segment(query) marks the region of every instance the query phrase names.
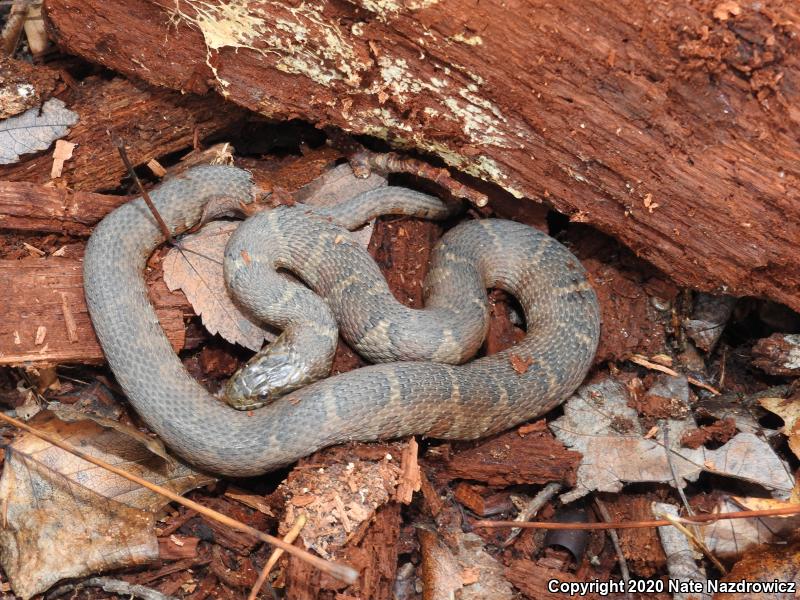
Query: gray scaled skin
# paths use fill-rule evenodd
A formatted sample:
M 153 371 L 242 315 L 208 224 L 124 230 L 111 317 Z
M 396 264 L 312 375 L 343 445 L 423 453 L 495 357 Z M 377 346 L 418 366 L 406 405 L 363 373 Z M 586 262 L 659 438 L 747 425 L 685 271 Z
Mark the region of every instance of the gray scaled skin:
M 319 381 L 295 391 L 250 414 L 223 405 L 190 377 L 173 351 L 148 300 L 143 272 L 148 255 L 164 240 L 142 199 L 136 199 L 110 213 L 97 227 L 88 244 L 84 261 L 85 292 L 92 321 L 110 366 L 133 407 L 169 447 L 197 467 L 227 476 L 251 476 L 279 468 L 326 446 L 352 440 L 368 441 L 417 434 L 450 439 L 473 439 L 498 432 L 547 412 L 566 398 L 585 378 L 598 344 L 600 320 L 596 297 L 579 262 L 566 248 L 548 236 L 523 224 L 499 220 L 466 221 L 449 231 L 436 246 L 425 288 L 429 307 L 455 314 L 486 312 L 486 288 L 502 288 L 516 297 L 525 312 L 528 334 L 511 349 L 461 365 L 438 362 L 405 361 L 374 365 Z M 327 300 L 332 312 L 346 316 L 339 328 L 356 341 L 360 351 L 371 352 L 372 340 L 407 335 L 409 344 L 441 350 L 456 348 L 464 341 L 452 324 L 404 334 L 385 317 L 400 309 L 383 304 L 386 294 L 374 292 L 374 263 L 365 283 L 342 283 L 366 266 L 364 256 L 355 257 L 353 245 L 336 241 L 335 224 L 304 213 L 304 208 L 281 208 L 254 216 L 238 230 L 226 250 L 226 273 L 235 273 L 245 265 L 232 265 L 247 252 L 260 274 L 267 264 L 292 270 Z M 253 187 L 248 173 L 234 167 L 196 167 L 160 186 L 150 195 L 174 235 L 200 222 L 205 206 L 223 199 L 245 204 L 252 201 Z M 232 277 L 252 291 L 258 284 L 245 270 Z M 274 235 L 287 243 L 285 249 L 272 248 Z M 531 364 L 520 374 L 511 363 L 518 365 Z M 407 342 L 395 343 L 402 353 Z

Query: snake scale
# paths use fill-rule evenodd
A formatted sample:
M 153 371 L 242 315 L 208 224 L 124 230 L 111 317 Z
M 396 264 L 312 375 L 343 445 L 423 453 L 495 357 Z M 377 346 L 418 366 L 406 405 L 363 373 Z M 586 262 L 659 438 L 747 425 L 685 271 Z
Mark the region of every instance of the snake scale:
M 373 260 L 349 240 L 346 230 L 380 213 L 403 212 L 440 219 L 446 212 L 438 200 L 413 191 L 390 187 L 350 203 L 345 209 L 316 210 L 300 205 L 260 212 L 246 220 L 231 237 L 225 252 L 225 279 L 250 311 L 293 334 L 310 354 L 329 355 L 336 336 L 331 314 L 350 343 L 376 364 L 308 384 L 252 412 L 237 411 L 217 400 L 188 374 L 166 337 L 149 302 L 143 273 L 148 257 L 164 238 L 142 198 L 130 201 L 105 217 L 90 237 L 84 260 L 84 285 L 89 312 L 110 367 L 135 410 L 169 447 L 195 466 L 226 476 L 251 476 L 285 466 L 318 449 L 350 440 L 370 441 L 414 434 L 451 439 L 476 439 L 536 417 L 556 406 L 581 383 L 591 364 L 598 343 L 600 319 L 596 297 L 578 260 L 563 246 L 543 233 L 517 222 L 489 219 L 464 221 L 446 233 L 435 248 L 425 285 L 426 309 L 410 310 L 393 299 Z M 232 206 L 251 203 L 256 193 L 248 172 L 230 166 L 196 167 L 161 184 L 150 196 L 174 236 Z M 462 364 L 479 346 L 488 324 L 487 288 L 502 288 L 515 296 L 524 310 L 528 334 L 509 350 Z M 292 271 L 325 300 L 310 297 L 314 294 L 275 276 L 275 268 Z M 300 327 L 315 310 L 324 316 L 322 324 Z

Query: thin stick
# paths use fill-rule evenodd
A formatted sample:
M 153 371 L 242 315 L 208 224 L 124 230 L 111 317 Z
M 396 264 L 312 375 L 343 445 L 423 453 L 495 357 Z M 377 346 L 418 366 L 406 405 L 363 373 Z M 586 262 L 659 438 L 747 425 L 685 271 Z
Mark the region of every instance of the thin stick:
M 669 422 L 666 418 L 658 421 L 658 423 L 663 432 L 663 446 L 665 450 L 665 455 L 677 492 L 683 504 L 687 514 L 694 517 L 694 511 L 689 503 L 677 474 L 672 457 L 672 452 L 669 440 Z
M 629 599 L 632 597 L 629 589 L 630 574 L 625 556 L 622 550 L 618 534 L 616 529 L 608 529 L 607 533 L 617 554 L 621 576 L 625 584 L 625 597 Z M 611 522 L 611 517 L 604 503 L 600 498 L 596 497 L 594 499 L 596 507 L 602 518 L 606 522 Z
M 671 524 L 687 538 L 693 546 L 709 559 L 722 574 L 727 574 L 727 570 L 713 554 L 703 542 L 701 538 L 696 533 L 691 531 L 681 523 L 678 517 L 668 514 L 662 514 L 671 522 Z
M 453 196 L 466 199 L 478 207 L 485 207 L 488 202 L 488 197 L 484 194 L 468 187 L 454 179 L 447 169 L 434 167 L 421 160 L 402 156 L 395 153 L 375 153 L 362 148 L 351 155 L 349 159 L 354 175 L 364 178 L 368 177 L 372 168 L 387 173 L 405 173 L 430 180 L 448 190 Z
M 276 548 L 271 555 L 261 572 L 248 597 L 248 600 L 255 600 L 270 572 L 284 552 L 281 548 Z M 306 522 L 306 514 L 300 514 L 290 530 L 283 538 L 284 541 L 291 544 L 295 541 Z
M 562 487 L 560 483 L 551 482 L 538 492 L 536 496 L 531 500 L 521 509 L 515 520 L 519 522 L 523 522 L 527 521 L 532 517 L 548 502 L 549 502 Z M 502 548 L 506 548 L 518 537 L 522 530 L 519 528 L 513 528 L 501 545 Z
M 277 547 L 307 562 L 322 571 L 350 584 L 355 583 L 359 573 L 352 567 L 323 559 L 278 538 L 262 532 L 254 528 L 177 494 L 167 489 L 87 454 L 49 434 L 40 431 L 18 420 L 0 412 L 0 420 L 4 421 L 88 462 L 107 470 L 210 518 L 231 528 L 251 535 L 257 539 Z
M 651 520 L 631 522 L 589 523 L 525 522 L 480 520 L 470 524 L 474 527 L 492 528 L 515 527 L 533 529 L 580 529 L 589 530 L 628 529 L 670 526 L 674 522 L 667 520 Z M 679 522 L 686 523 L 703 523 L 721 520 L 752 518 L 774 516 L 787 516 L 800 514 L 800 503 L 779 508 L 725 513 L 696 515 L 691 517 L 683 517 Z
M 168 227 L 153 203 L 147 191 L 142 184 L 134 170 L 133 166 L 127 154 L 124 143 L 121 138 L 115 137 L 113 140 L 117 148 L 121 158 L 131 176 L 136 184 L 144 200 L 158 224 L 165 238 L 171 245 L 175 245 L 174 239 Z
M 83 581 L 72 584 L 67 584 L 58 588 L 46 596 L 47 600 L 62 596 L 72 591 L 78 591 L 85 587 L 99 587 L 108 592 L 131 598 L 137 597 L 146 600 L 176 600 L 174 596 L 168 596 L 156 590 L 122 580 L 106 577 L 94 577 Z

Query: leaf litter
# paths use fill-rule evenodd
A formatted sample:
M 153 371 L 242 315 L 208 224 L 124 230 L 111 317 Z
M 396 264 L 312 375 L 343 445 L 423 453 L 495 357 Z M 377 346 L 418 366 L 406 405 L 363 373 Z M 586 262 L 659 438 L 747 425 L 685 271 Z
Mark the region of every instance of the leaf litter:
M 5 524 L 0 531 L 0 562 L 15 592 L 26 599 L 44 591 L 61 579 L 72 578 L 149 563 L 158 557 L 158 543 L 155 532 L 156 515 L 169 501 L 163 497 L 31 435 L 22 433 L 6 449 L 5 465 L 0 482 L 0 496 Z M 32 426 L 79 447 L 85 452 L 180 494 L 214 480 L 177 461 L 167 462 L 147 449 L 141 442 L 118 430 L 105 428 L 91 420 L 63 422 L 48 410 L 37 415 L 31 422 Z
M 49 148 L 52 143 L 65 135 L 71 126 L 75 125 L 78 121 L 78 114 L 68 109 L 64 102 L 56 98 L 51 98 L 39 108 L 32 108 L 21 114 L 0 121 L 0 164 L 11 164 L 17 162 L 21 155 L 37 152 Z
M 582 453 L 583 459 L 578 469 L 578 485 L 561 497 L 563 502 L 573 501 L 593 491 L 619 492 L 627 482 L 664 482 L 683 487 L 685 483 L 695 481 L 703 471 L 756 483 L 770 491 L 775 498 L 787 498 L 794 486 L 794 480 L 787 466 L 762 438 L 751 433 L 741 432 L 716 450 L 701 447 L 694 449 L 681 447 L 681 436 L 697 427 L 688 409 L 688 384 L 685 377 L 660 376 L 658 383 L 649 390 L 650 394 L 674 399 L 687 406 L 686 419 L 667 419 L 669 460 L 665 449 L 663 426 L 653 438 L 644 436 L 647 432 L 639 420 L 637 411 L 629 405 L 628 390 L 624 384 L 611 378 L 581 387 L 565 404 L 563 416 L 552 422 L 550 426 L 557 438 L 567 446 Z

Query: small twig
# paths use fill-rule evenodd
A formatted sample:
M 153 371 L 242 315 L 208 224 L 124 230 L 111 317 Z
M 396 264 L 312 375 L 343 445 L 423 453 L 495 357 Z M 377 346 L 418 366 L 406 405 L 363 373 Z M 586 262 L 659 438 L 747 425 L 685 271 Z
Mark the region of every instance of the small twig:
M 479 520 L 471 524 L 473 528 L 479 527 L 488 528 L 518 527 L 532 529 L 581 529 L 590 530 L 629 529 L 659 527 L 673 525 L 672 521 L 666 520 L 650 520 L 630 522 L 595 523 L 528 522 Z M 778 508 L 758 510 L 696 515 L 679 519 L 686 524 L 714 522 L 720 520 L 755 518 L 769 516 L 787 516 L 800 514 L 800 504 L 794 504 Z
M 18 420 L 0 412 L 0 420 L 4 421 L 88 462 L 107 470 L 197 512 L 233 529 L 246 533 L 261 541 L 277 547 L 307 562 L 318 569 L 349 584 L 355 582 L 359 573 L 352 567 L 323 559 L 271 535 L 262 532 L 230 517 L 179 495 L 174 492 L 83 452 L 63 441 L 49 434 L 40 431 Z
M 514 521 L 523 522 L 527 521 L 535 515 L 562 487 L 560 483 L 554 482 L 550 482 L 532 498 L 523 509 L 521 509 Z M 506 538 L 501 544 L 501 548 L 506 548 L 518 537 L 522 530 L 521 528 L 513 528 Z
M 629 589 L 630 574 L 625 557 L 620 544 L 618 533 L 615 529 L 608 529 L 607 533 L 617 554 L 622 578 L 625 583 L 625 598 L 632 598 Z M 605 505 L 600 498 L 595 497 L 594 500 L 599 513 L 603 520 L 607 523 L 611 522 L 611 517 Z
M 127 154 L 124 143 L 121 138 L 115 136 L 113 139 L 122 160 L 130 175 L 136 184 L 145 202 L 159 226 L 165 238 L 171 245 L 175 245 L 174 239 L 168 227 L 155 206 L 146 190 L 139 179 Z
M 691 376 L 687 376 L 688 383 L 706 390 L 707 391 L 716 396 L 721 395 L 721 391 L 718 389 L 695 378 Z
M 271 555 L 261 571 L 257 580 L 248 596 L 248 600 L 255 600 L 261 588 L 266 580 L 271 570 L 283 554 L 283 550 L 276 548 Z M 283 538 L 284 541 L 291 544 L 295 541 L 306 522 L 306 514 L 300 514 L 290 530 Z
M 696 534 L 688 529 L 679 518 L 667 513 L 661 513 L 670 523 L 674 527 L 679 531 L 690 541 L 693 546 L 709 559 L 722 574 L 728 573 L 725 568 Z
M 675 486 L 688 515 L 692 516 L 695 514 L 689 503 L 680 480 L 678 477 L 672 458 L 672 452 L 669 441 L 669 424 L 668 420 L 664 419 L 659 421 L 659 426 L 663 432 L 663 445 L 666 454 L 666 458 Z
M 101 587 L 104 591 L 124 596 L 140 598 L 144 600 L 176 600 L 174 596 L 167 596 L 156 590 L 142 585 L 133 584 L 127 581 L 105 577 L 94 577 L 83 581 L 65 585 L 58 587 L 46 596 L 48 600 L 62 596 L 72 591 L 77 591 L 85 587 Z
M 19 44 L 22 34 L 24 25 L 28 12 L 30 0 L 13 0 L 10 4 L 11 8 L 5 24 L 0 32 L 0 55 L 13 56 Z
M 651 361 L 639 354 L 634 354 L 627 358 L 629 361 L 649 369 L 661 372 L 674 377 L 680 376 L 680 373 L 670 368 Z M 686 377 L 688 383 L 705 389 L 714 395 L 719 395 L 722 393 L 715 388 L 691 376 Z
M 352 170 L 357 177 L 366 178 L 373 169 L 388 173 L 405 173 L 433 181 L 448 190 L 453 196 L 465 199 L 480 207 L 486 206 L 488 199 L 486 195 L 470 188 L 455 180 L 447 169 L 434 167 L 418 159 L 404 157 L 395 153 L 374 153 L 364 149 L 353 154 L 349 159 Z
M 661 372 L 674 377 L 678 377 L 679 373 L 671 368 L 651 361 L 639 354 L 634 354 L 627 358 L 629 361 L 649 369 Z

